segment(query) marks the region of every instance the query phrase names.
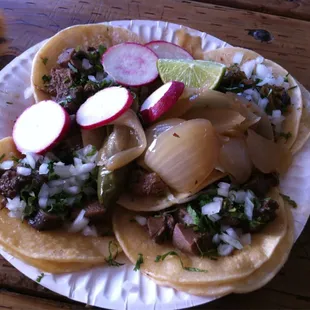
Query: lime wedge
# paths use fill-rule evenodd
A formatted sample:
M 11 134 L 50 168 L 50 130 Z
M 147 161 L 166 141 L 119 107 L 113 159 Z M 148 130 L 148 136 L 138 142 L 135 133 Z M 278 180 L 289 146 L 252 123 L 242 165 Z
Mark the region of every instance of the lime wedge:
M 157 67 L 159 74 L 161 78 L 164 83 L 171 81 L 178 81 L 183 82 L 186 86 L 190 87 L 197 88 L 205 87 L 209 89 L 213 89 L 216 88 L 225 72 L 226 66 L 220 63 L 210 61 L 196 60 L 184 60 L 180 59 L 176 60 L 172 59 L 158 59 L 157 62 Z

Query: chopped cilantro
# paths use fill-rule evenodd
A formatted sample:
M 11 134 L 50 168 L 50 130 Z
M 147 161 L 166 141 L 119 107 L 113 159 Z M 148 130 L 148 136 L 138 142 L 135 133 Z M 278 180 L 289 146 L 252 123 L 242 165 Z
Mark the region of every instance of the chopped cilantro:
M 6 104 L 11 105 L 14 103 L 7 101 Z
M 44 65 L 46 65 L 48 61 L 48 58 L 46 57 L 42 58 L 41 58 Z
M 141 265 L 144 263 L 143 254 L 139 253 L 138 256 L 138 258 L 136 262 L 135 266 L 133 270 L 136 271 L 140 270 Z
M 70 78 L 68 77 L 66 77 L 64 81 L 65 84 L 66 82 L 66 84 L 70 82 Z
M 44 84 L 49 83 L 50 82 L 52 77 L 49 75 L 43 75 L 42 78 Z
M 192 205 L 188 205 L 187 210 L 187 211 L 191 217 L 193 221 L 193 222 L 195 225 L 199 225 L 200 219 L 197 213 L 191 206 Z
M 173 251 L 171 251 L 161 255 L 157 255 L 155 259 L 156 264 L 158 262 L 164 261 L 166 257 L 170 255 L 171 256 L 177 256 L 179 260 L 182 267 L 182 269 L 192 272 L 209 272 L 206 270 L 193 267 L 188 267 L 184 266 L 184 264 L 180 256 L 177 252 Z
M 36 282 L 40 283 L 42 279 L 45 275 L 46 274 L 42 273 L 37 277 Z
M 68 65 L 68 66 L 72 72 L 73 71 L 74 73 L 78 73 L 78 69 L 69 62 Z
M 92 149 L 85 155 L 88 157 L 90 157 L 96 154 L 97 150 L 95 146 L 92 146 Z
M 100 44 L 98 48 L 99 55 L 101 56 L 105 53 L 106 49 L 106 47 Z
M 293 89 L 297 88 L 297 85 L 296 85 L 294 86 L 293 86 L 289 88 L 288 89 L 287 91 L 293 90 Z
M 67 96 L 59 102 L 58 103 L 63 107 L 67 105 L 68 103 L 72 102 L 72 96 L 69 95 Z
M 2 161 L 4 159 L 5 155 L 4 152 L 0 157 L 0 161 Z
M 289 74 L 288 72 L 284 78 L 284 82 L 288 82 L 288 78 Z
M 75 52 L 79 52 L 81 50 L 81 46 L 79 45 L 75 48 Z
M 290 196 L 284 194 L 280 194 L 284 200 L 290 204 L 293 208 L 297 208 L 298 206 L 296 202 L 290 198 Z
M 124 265 L 124 263 L 120 263 L 116 261 L 113 257 L 113 254 L 111 248 L 113 244 L 116 248 L 116 253 L 115 258 L 116 258 L 119 252 L 118 251 L 118 247 L 116 243 L 112 241 L 110 241 L 109 244 L 109 257 L 106 259 L 105 260 L 109 266 L 118 267 Z

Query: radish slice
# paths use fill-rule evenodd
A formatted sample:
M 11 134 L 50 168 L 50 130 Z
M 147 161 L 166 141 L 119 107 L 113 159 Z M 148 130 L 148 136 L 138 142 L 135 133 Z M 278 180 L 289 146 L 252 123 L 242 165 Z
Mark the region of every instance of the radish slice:
M 83 103 L 77 112 L 76 117 L 77 123 L 84 129 L 94 129 L 105 125 L 120 117 L 123 113 L 129 109 L 133 101 L 133 97 L 131 93 L 125 88 L 119 87 L 110 87 L 102 90 L 98 92 L 87 100 L 84 104 Z
M 42 154 L 53 148 L 67 133 L 70 127 L 70 116 L 60 105 L 53 101 L 49 100 L 45 101 L 42 101 L 26 109 L 17 119 L 13 128 L 13 139 L 18 150 L 23 153 L 33 153 Z
M 154 121 L 166 112 L 176 103 L 178 99 L 181 95 L 184 89 L 184 83 L 176 81 L 170 81 L 159 88 L 148 97 L 144 102 L 141 107 L 140 113 L 142 118 L 145 123 L 149 123 Z
M 127 86 L 141 86 L 149 83 L 153 81 L 157 78 L 158 74 L 156 63 L 158 58 L 154 52 L 148 48 L 140 44 L 134 43 L 121 43 L 110 48 L 102 55 L 102 64 L 106 72 L 119 84 Z
M 158 40 L 160 41 L 152 41 L 146 44 L 145 46 L 146 46 L 152 50 L 160 59 L 164 58 L 165 59 L 185 59 L 192 60 L 194 59 L 191 54 L 186 51 L 186 50 L 175 44 L 169 42 Z

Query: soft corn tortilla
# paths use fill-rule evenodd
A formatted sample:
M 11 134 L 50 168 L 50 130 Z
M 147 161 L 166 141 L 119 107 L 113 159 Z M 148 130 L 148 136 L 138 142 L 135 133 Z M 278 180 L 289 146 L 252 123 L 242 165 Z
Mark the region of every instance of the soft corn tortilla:
M 25 256 L 12 249 L 6 244 L 1 244 L 0 242 L 0 247 L 8 253 L 15 257 L 32 266 L 38 268 L 40 271 L 47 272 L 55 274 L 66 273 L 84 270 L 85 269 L 89 269 L 96 265 L 84 263 L 61 263 L 53 261 L 36 259 L 29 258 L 28 256 Z
M 262 287 L 272 280 L 283 266 L 287 260 L 294 241 L 294 225 L 292 213 L 289 205 L 286 204 L 285 207 L 287 215 L 287 232 L 276 248 L 270 259 L 265 262 L 262 266 L 247 277 L 232 282 L 224 283 L 220 283 L 216 285 L 183 285 L 170 281 L 162 281 L 152 278 L 157 284 L 172 287 L 178 290 L 187 292 L 187 293 L 200 296 L 221 297 L 230 293 L 247 293 L 258 289 Z
M 65 271 L 69 272 L 75 270 L 84 269 L 92 265 L 105 263 L 106 258 L 110 256 L 109 247 L 110 242 L 117 244 L 115 237 L 87 237 L 80 234 L 72 234 L 65 231 L 54 231 L 40 232 L 31 227 L 26 221 L 22 222 L 20 219 L 14 218 L 8 216 L 8 211 L 4 206 L 0 204 L 0 245 L 9 252 L 25 261 L 42 269 Z M 12 138 L 8 137 L 0 140 L 0 154 L 5 154 L 4 159 L 8 159 L 12 156 L 20 157 L 21 154 L 17 152 Z M 114 256 L 117 251 L 117 247 L 111 246 Z
M 157 255 L 162 255 L 171 251 L 177 251 L 172 244 L 166 244 L 160 245 L 153 242 L 144 228 L 134 221 L 130 221 L 135 217 L 136 213 L 120 208 L 114 213 L 113 224 L 115 235 L 123 250 L 133 264 L 137 261 L 139 252 L 143 255 L 144 262 L 141 266 L 141 271 L 154 279 L 163 282 L 172 283 L 183 286 L 217 285 L 221 283 L 226 283 L 246 278 L 260 267 L 271 258 L 278 245 L 286 234 L 287 228 L 287 216 L 282 199 L 276 190 L 271 193 L 271 197 L 279 202 L 279 206 L 278 215 L 274 222 L 270 223 L 260 232 L 252 235 L 252 242 L 250 247 L 245 247 L 240 251 L 236 251 L 230 256 L 222 257 L 217 260 L 212 260 L 205 258 L 179 253 L 185 266 L 208 270 L 208 272 L 190 272 L 182 269 L 181 265 L 178 258 L 174 256 L 167 257 L 163 262 L 155 263 L 154 261 Z
M 290 132 L 291 136 L 285 143 L 287 147 L 291 148 L 297 137 L 303 108 L 301 91 L 295 79 L 283 68 L 277 64 L 269 60 L 265 59 L 263 63 L 267 66 L 272 67 L 273 73 L 275 77 L 279 76 L 288 77 L 289 88 L 294 87 L 296 88 L 289 90 L 289 94 L 291 99 L 292 108 L 290 112 L 286 115 L 286 118 L 283 123 L 283 132 L 287 133 Z M 240 65 L 250 60 L 255 59 L 260 56 L 260 55 L 253 51 L 237 47 L 231 47 L 227 48 L 222 48 L 204 53 L 204 59 L 219 62 L 229 66 L 233 64 L 233 58 L 236 53 L 239 52 L 243 53 L 244 56 Z M 280 138 L 281 143 L 284 143 L 284 140 Z
M 91 25 L 78 25 L 67 28 L 59 32 L 47 41 L 39 50 L 35 56 L 33 62 L 31 76 L 31 84 L 33 89 L 36 102 L 43 100 L 51 99 L 51 96 L 43 91 L 44 85 L 42 78 L 43 75 L 49 75 L 52 68 L 56 66 L 58 57 L 65 49 L 81 47 L 86 49 L 89 47 L 93 47 L 98 48 L 99 45 L 103 45 L 107 48 L 125 42 L 132 42 L 143 43 L 139 36 L 128 30 L 123 28 L 108 26 L 101 24 L 95 24 Z M 44 64 L 43 59 L 47 59 L 46 64 Z
M 23 223 L 20 219 L 8 217 L 8 211 L 5 207 L 0 210 L 0 242 L 3 246 L 8 248 L 20 255 L 33 259 L 45 260 L 60 263 L 85 263 L 89 264 L 104 263 L 109 256 L 109 245 L 110 241 L 115 242 L 115 238 L 111 237 L 87 237 L 80 234 L 72 234 L 65 231 L 51 231 L 41 232 L 34 229 L 25 221 Z M 111 247 L 111 251 L 116 252 L 115 247 Z
M 302 101 L 303 105 L 301 118 L 297 137 L 293 145 L 291 150 L 293 154 L 297 153 L 303 146 L 309 138 L 310 136 L 310 94 L 308 90 L 302 85 L 298 83 L 299 86 L 301 91 L 302 97 Z

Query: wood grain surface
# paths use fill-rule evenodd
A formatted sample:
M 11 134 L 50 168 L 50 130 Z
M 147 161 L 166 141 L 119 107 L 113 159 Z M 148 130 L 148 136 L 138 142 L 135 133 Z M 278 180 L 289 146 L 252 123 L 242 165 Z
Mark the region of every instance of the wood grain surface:
M 16 0 L 0 0 L 0 6 L 3 10 L 7 25 L 7 40 L 10 47 L 0 53 L 0 63 L 2 67 L 15 57 L 33 45 L 51 36 L 60 30 L 71 25 L 121 19 L 142 19 L 163 20 L 183 24 L 207 32 L 224 40 L 231 44 L 253 49 L 284 66 L 301 82 L 310 89 L 310 82 L 308 70 L 310 66 L 310 37 L 308 33 L 310 26 L 309 18 L 310 14 L 310 0 L 297 1 L 273 0 L 266 1 L 234 0 L 211 0 L 191 1 L 163 0 L 152 1 L 132 0 L 44 0 L 32 0 L 28 1 Z M 301 237 L 295 245 L 287 263 L 278 275 L 264 288 L 252 293 L 244 295 L 231 295 L 206 305 L 196 307 L 201 309 L 310 309 L 310 223 L 308 223 Z M 44 288 L 24 276 L 6 261 L 0 257 L 0 309 L 49 309 L 84 309 L 84 306 L 52 292 Z M 249 36 L 247 29 L 265 29 L 272 33 L 274 40 L 270 43 L 262 43 Z

